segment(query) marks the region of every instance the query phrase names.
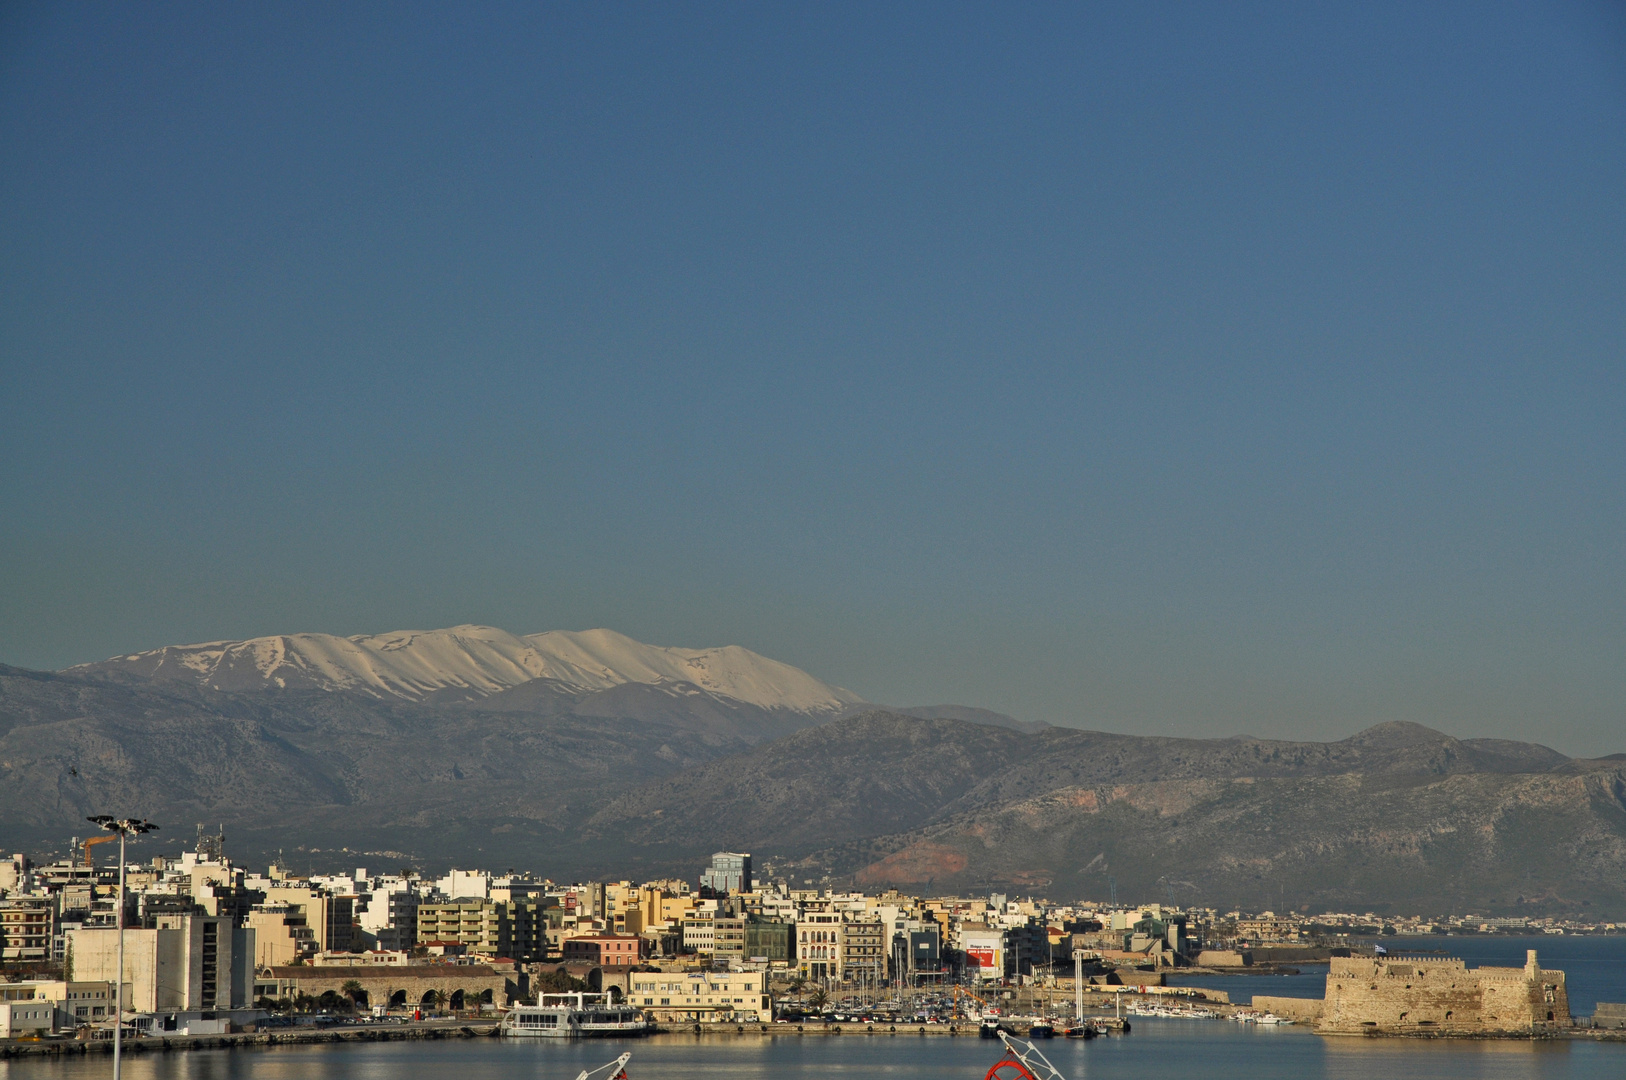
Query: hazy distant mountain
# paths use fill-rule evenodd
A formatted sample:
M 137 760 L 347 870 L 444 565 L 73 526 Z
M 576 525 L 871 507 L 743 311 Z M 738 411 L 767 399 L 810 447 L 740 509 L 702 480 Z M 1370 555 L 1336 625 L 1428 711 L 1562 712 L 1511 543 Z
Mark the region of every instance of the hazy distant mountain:
M 1209 740 L 1128 736 L 1051 727 L 1034 735 L 952 720 L 923 720 L 873 710 L 654 780 L 607 803 L 587 823 L 594 842 L 675 855 L 723 845 L 773 860 L 795 879 L 944 892 L 1015 891 L 1066 897 L 1106 897 L 1112 878 L 1125 898 L 1172 896 L 1180 903 L 1370 909 L 1626 912 L 1626 761 L 1574 761 L 1547 747 L 1496 740 L 1459 740 L 1416 724 L 1384 724 L 1333 744 L 1238 738 Z
M 1032 734 L 1043 730 L 1051 726 L 1041 721 L 1024 721 L 987 709 L 958 705 L 946 704 L 941 705 L 902 707 L 884 707 L 887 712 L 922 719 L 950 719 L 979 724 L 1008 728 Z M 856 715 L 875 707 L 864 705 L 850 708 L 846 715 Z
M 1544 746 L 1500 740 L 1460 740 L 1415 724 L 1384 724 L 1338 742 L 1140 737 L 1018 723 L 1000 714 L 956 706 L 850 712 L 852 695 L 744 650 L 659 650 L 604 631 L 517 638 L 481 627 L 364 639 L 300 637 L 163 650 L 53 674 L 0 667 L 0 833 L 13 848 L 62 843 L 92 813 L 135 813 L 164 823 L 163 844 L 195 821 L 224 822 L 240 857 L 312 848 L 312 865 L 341 866 L 363 853 L 395 852 L 438 867 L 453 862 L 530 866 L 557 876 L 690 874 L 717 847 L 745 848 L 799 879 L 934 891 L 1029 891 L 1059 898 L 1104 897 L 1114 879 L 1123 898 L 1230 906 L 1592 913 L 1626 917 L 1626 757 L 1576 761 Z
M 446 629 L 348 637 L 320 634 L 297 634 L 166 647 L 70 668 L 65 674 L 185 682 L 215 690 L 246 692 L 267 689 L 340 691 L 413 701 L 487 697 L 542 678 L 573 694 L 601 691 L 625 684 L 684 684 L 702 692 L 767 709 L 781 709 L 812 714 L 832 714 L 863 700 L 857 694 L 822 682 L 801 670 L 736 646 L 702 649 L 648 646 L 611 630 L 553 631 L 521 637 L 493 627 L 466 625 Z

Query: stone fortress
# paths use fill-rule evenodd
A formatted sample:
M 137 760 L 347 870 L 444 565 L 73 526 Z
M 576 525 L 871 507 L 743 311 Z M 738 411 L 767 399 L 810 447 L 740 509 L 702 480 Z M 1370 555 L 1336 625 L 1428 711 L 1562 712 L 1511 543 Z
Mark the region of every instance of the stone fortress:
M 1323 1034 L 1412 1035 L 1546 1035 L 1571 1027 L 1564 972 L 1541 969 L 1535 950 L 1529 950 L 1525 967 L 1481 967 L 1469 970 L 1461 959 L 1430 957 L 1353 957 L 1332 959 L 1320 1015 L 1315 1018 L 1315 1030 Z

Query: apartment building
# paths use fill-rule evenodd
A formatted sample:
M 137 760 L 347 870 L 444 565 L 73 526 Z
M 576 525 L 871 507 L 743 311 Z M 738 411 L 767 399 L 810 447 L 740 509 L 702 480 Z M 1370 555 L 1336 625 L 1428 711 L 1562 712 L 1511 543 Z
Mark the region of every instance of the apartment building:
M 23 963 L 48 961 L 51 957 L 54 913 L 55 904 L 51 898 L 15 898 L 0 901 L 0 961 Z
M 319 888 L 277 885 L 264 889 L 265 897 L 264 904 L 290 907 L 304 917 L 307 926 L 315 937 L 319 951 L 344 951 L 351 947 L 354 922 L 354 897 L 349 895 L 335 895 Z
M 715 954 L 716 940 L 716 920 L 712 911 L 691 911 L 682 920 L 682 949 L 686 952 L 692 952 L 701 956 L 711 956 Z
M 255 964 L 260 967 L 289 965 L 316 954 L 319 948 L 315 934 L 307 924 L 304 914 L 293 905 L 259 904 L 250 908 L 245 925 L 255 933 Z
M 862 979 L 868 982 L 877 982 L 885 977 L 888 950 L 886 924 L 877 917 L 851 920 L 844 925 L 842 943 L 842 978 L 848 980 Z
M 534 901 L 465 900 L 461 901 L 418 904 L 416 908 L 416 943 L 455 942 L 465 946 L 470 954 L 527 961 L 542 960 L 547 954 L 548 926 L 544 904 Z
M 818 980 L 843 978 L 843 944 L 845 925 L 841 915 L 833 911 L 806 912 L 797 922 L 795 944 L 797 969 L 801 977 Z

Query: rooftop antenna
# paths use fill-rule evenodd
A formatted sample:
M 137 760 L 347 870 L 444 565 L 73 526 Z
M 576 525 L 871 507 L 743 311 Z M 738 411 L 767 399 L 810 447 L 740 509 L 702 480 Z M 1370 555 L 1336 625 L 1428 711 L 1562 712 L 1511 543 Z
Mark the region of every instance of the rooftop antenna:
M 1115 876 L 1109 875 L 1108 879 L 1111 898 L 1111 906 L 1117 908 L 1117 886 Z

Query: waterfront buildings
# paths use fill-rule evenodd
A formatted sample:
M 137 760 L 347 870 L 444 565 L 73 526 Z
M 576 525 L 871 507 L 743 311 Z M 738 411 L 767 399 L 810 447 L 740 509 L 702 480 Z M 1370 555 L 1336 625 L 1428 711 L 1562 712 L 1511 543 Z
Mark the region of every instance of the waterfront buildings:
M 234 927 L 228 918 L 200 915 L 160 915 L 154 928 L 125 929 L 123 980 L 129 988 L 128 1007 L 139 1012 L 210 1010 L 244 1008 L 251 1004 L 255 964 L 254 929 Z M 119 932 L 113 928 L 80 928 L 69 933 L 65 976 L 73 980 L 111 983 L 119 977 Z
M 887 983 L 973 980 L 1003 996 L 1052 977 L 1069 978 L 1074 947 L 1091 950 L 1096 976 L 1122 982 L 1163 980 L 1140 969 L 1204 963 L 1234 967 L 1285 959 L 1316 942 L 1324 957 L 1347 934 L 1366 929 L 1396 940 L 1446 920 L 1176 910 L 1157 904 L 1117 908 L 1005 897 L 918 897 L 890 891 L 877 895 L 753 880 L 745 853 L 717 853 L 700 890 L 678 880 L 557 883 L 525 874 L 459 870 L 443 875 L 345 873 L 297 877 L 275 864 L 264 876 L 233 865 L 216 836 L 197 851 L 140 864 L 128 874 L 126 970 L 116 971 L 114 872 L 74 860 L 37 867 L 18 857 L 0 861 L 0 939 L 9 983 L 0 983 L 0 1002 L 23 1003 L 17 1024 L 36 1022 L 48 999 L 58 1028 L 105 1021 L 114 979 L 122 977 L 137 1012 L 170 1013 L 243 1010 L 259 999 L 343 1007 L 338 998 L 404 1007 L 509 1003 L 569 977 L 650 1003 L 658 1015 L 680 1022 L 753 1019 L 772 1009 L 769 986 L 786 992 L 797 977 L 835 997 Z M 1558 1030 L 1570 1020 L 1563 976 L 1538 967 L 1466 970 L 1460 962 L 1346 956 L 1336 958 L 1327 1002 L 1282 1004 L 1329 1031 L 1461 1033 Z M 1564 926 L 1521 921 L 1508 929 L 1560 933 Z M 1459 929 L 1494 928 L 1484 919 Z
M 766 972 L 717 973 L 713 972 L 654 972 L 634 975 L 631 980 L 630 1003 L 643 1009 L 659 1022 L 713 1022 L 721 1020 L 741 1020 L 764 1023 L 772 1021 L 772 1004 Z

